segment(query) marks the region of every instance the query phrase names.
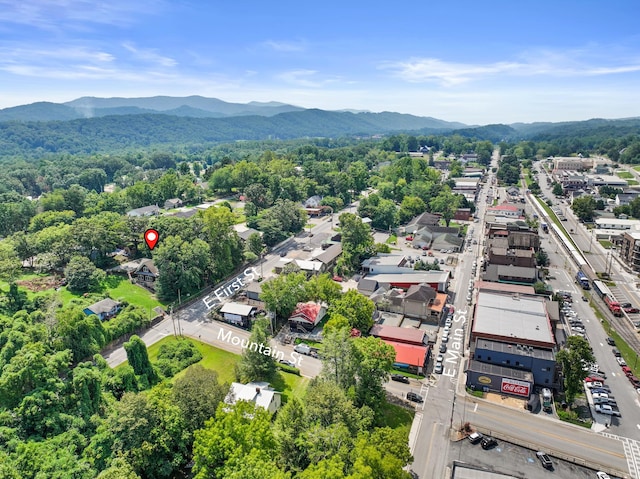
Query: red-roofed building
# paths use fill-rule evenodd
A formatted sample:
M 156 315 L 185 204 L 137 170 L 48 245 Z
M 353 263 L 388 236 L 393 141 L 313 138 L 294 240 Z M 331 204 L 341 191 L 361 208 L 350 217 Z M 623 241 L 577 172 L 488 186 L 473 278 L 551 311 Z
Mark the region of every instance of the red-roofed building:
M 295 310 L 289 318 L 289 327 L 293 330 L 308 332 L 312 331 L 314 327 L 320 323 L 326 313 L 326 307 L 320 303 L 310 302 L 298 303 Z
M 428 362 L 429 346 L 421 346 L 403 343 L 392 341 L 384 340 L 385 343 L 393 347 L 396 353 L 394 368 L 406 370 L 413 373 L 424 374 Z
M 425 345 L 428 339 L 424 330 L 413 328 L 405 328 L 394 326 L 390 326 L 379 324 L 375 324 L 370 331 L 370 335 L 374 336 L 386 341 L 391 341 L 416 345 Z
M 486 213 L 489 215 L 501 216 L 505 216 L 517 218 L 521 217 L 523 213 L 523 209 L 520 207 L 512 205 L 505 203 L 499 205 L 487 208 Z

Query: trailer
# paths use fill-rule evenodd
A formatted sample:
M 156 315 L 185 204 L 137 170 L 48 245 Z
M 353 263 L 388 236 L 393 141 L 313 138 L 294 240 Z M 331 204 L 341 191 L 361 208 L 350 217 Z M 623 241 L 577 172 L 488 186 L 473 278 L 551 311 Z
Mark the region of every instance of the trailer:
M 587 277 L 582 271 L 578 271 L 576 275 L 576 280 L 584 290 L 589 290 L 590 288 L 589 281 Z

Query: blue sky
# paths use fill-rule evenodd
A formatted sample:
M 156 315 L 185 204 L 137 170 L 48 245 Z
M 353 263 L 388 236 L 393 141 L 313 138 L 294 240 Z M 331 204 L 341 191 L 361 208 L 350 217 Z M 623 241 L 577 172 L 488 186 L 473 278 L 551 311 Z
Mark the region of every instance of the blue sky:
M 538 0 L 530 2 L 499 1 L 343 1 L 166 0 L 0 0 L 0 108 L 41 101 L 65 102 L 81 96 L 109 96 L 200 95 L 236 102 L 280 101 L 305 107 L 403 112 L 472 124 L 570 120 L 640 116 L 640 3 L 635 0 Z

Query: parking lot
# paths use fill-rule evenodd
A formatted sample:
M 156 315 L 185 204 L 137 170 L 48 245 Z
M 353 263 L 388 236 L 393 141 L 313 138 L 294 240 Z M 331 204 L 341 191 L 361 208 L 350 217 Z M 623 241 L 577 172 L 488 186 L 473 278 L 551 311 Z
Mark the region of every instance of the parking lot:
M 511 475 L 516 478 L 529 479 L 537 479 L 545 477 L 552 477 L 560 479 L 592 479 L 596 477 L 596 471 L 551 457 L 553 465 L 553 470 L 548 470 L 543 468 L 540 461 L 536 456 L 536 452 L 513 444 L 498 440 L 498 446 L 488 450 L 483 450 L 479 444 L 472 444 L 466 438 L 451 444 L 449 460 L 467 463 L 476 467 L 480 467 L 492 472 Z

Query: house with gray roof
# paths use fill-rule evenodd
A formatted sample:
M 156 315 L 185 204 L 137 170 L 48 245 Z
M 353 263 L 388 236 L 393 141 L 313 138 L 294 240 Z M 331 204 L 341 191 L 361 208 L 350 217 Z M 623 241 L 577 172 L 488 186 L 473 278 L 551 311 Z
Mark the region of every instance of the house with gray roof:
M 159 205 L 150 205 L 147 206 L 131 210 L 127 212 L 127 216 L 134 217 L 140 217 L 158 215 L 160 211 Z
M 117 314 L 120 309 L 121 303 L 110 298 L 106 298 L 87 307 L 83 309 L 84 314 L 88 315 L 96 315 L 101 321 L 112 318 Z

